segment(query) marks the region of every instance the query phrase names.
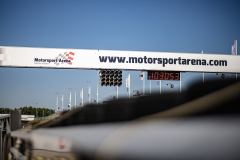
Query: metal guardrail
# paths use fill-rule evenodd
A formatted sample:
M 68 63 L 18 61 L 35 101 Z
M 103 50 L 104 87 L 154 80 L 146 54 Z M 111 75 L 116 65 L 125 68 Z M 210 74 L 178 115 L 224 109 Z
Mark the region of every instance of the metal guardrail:
M 52 119 L 60 116 L 58 115 L 54 115 L 54 116 L 40 117 L 34 118 L 34 120 L 39 120 L 48 119 Z

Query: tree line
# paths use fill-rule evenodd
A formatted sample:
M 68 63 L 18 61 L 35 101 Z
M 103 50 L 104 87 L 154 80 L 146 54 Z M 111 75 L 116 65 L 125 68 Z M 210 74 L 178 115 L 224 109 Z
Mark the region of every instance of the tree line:
M 29 106 L 30 107 L 25 106 L 25 107 L 16 108 L 13 110 L 21 110 L 21 114 L 24 115 L 35 115 L 35 117 L 37 112 L 37 117 L 42 117 L 51 115 L 51 114 L 55 113 L 55 111 L 51 109 L 45 108 L 37 108 L 37 111 L 35 107 Z M 7 108 L 0 108 L 0 114 L 10 114 L 10 111 L 13 109 Z

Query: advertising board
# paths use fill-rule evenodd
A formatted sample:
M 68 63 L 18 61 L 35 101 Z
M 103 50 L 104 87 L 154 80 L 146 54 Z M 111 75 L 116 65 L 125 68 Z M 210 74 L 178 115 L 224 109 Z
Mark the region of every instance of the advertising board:
M 8 47 L 0 46 L 0 67 L 10 67 L 43 68 L 61 68 L 84 69 L 112 69 L 125 70 L 168 71 L 191 72 L 209 72 L 240 73 L 240 56 L 234 55 L 211 54 L 189 53 L 156 52 L 136 51 L 127 51 L 105 50 L 96 50 L 74 49 L 41 48 L 17 47 Z

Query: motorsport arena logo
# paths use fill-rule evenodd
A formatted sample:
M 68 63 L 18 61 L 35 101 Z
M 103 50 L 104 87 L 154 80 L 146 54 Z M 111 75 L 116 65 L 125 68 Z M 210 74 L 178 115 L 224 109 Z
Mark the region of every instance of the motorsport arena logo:
M 50 59 L 36 58 L 34 59 L 34 63 L 37 64 L 48 64 L 52 63 L 56 64 L 57 67 L 59 64 L 63 64 L 66 63 L 70 65 L 72 65 L 72 62 L 74 58 L 75 53 L 71 52 L 64 52 L 63 54 L 61 53 L 54 59 Z

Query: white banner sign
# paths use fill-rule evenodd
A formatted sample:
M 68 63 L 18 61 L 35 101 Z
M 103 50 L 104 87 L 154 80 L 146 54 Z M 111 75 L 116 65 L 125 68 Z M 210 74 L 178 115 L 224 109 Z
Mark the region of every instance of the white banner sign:
M 130 74 L 129 74 L 126 79 L 126 88 L 130 88 Z
M 83 99 L 83 88 L 80 93 L 80 98 Z
M 130 70 L 144 70 L 173 71 L 196 72 L 219 72 L 240 73 L 240 56 L 234 55 L 230 55 L 186 53 L 157 52 L 129 51 L 100 50 L 65 49 L 43 48 L 12 47 L 0 47 L 0 67 L 8 67 L 53 68 L 64 68 L 87 69 L 107 69 Z
M 232 55 L 237 55 L 237 41 L 236 39 L 231 47 L 231 51 Z

